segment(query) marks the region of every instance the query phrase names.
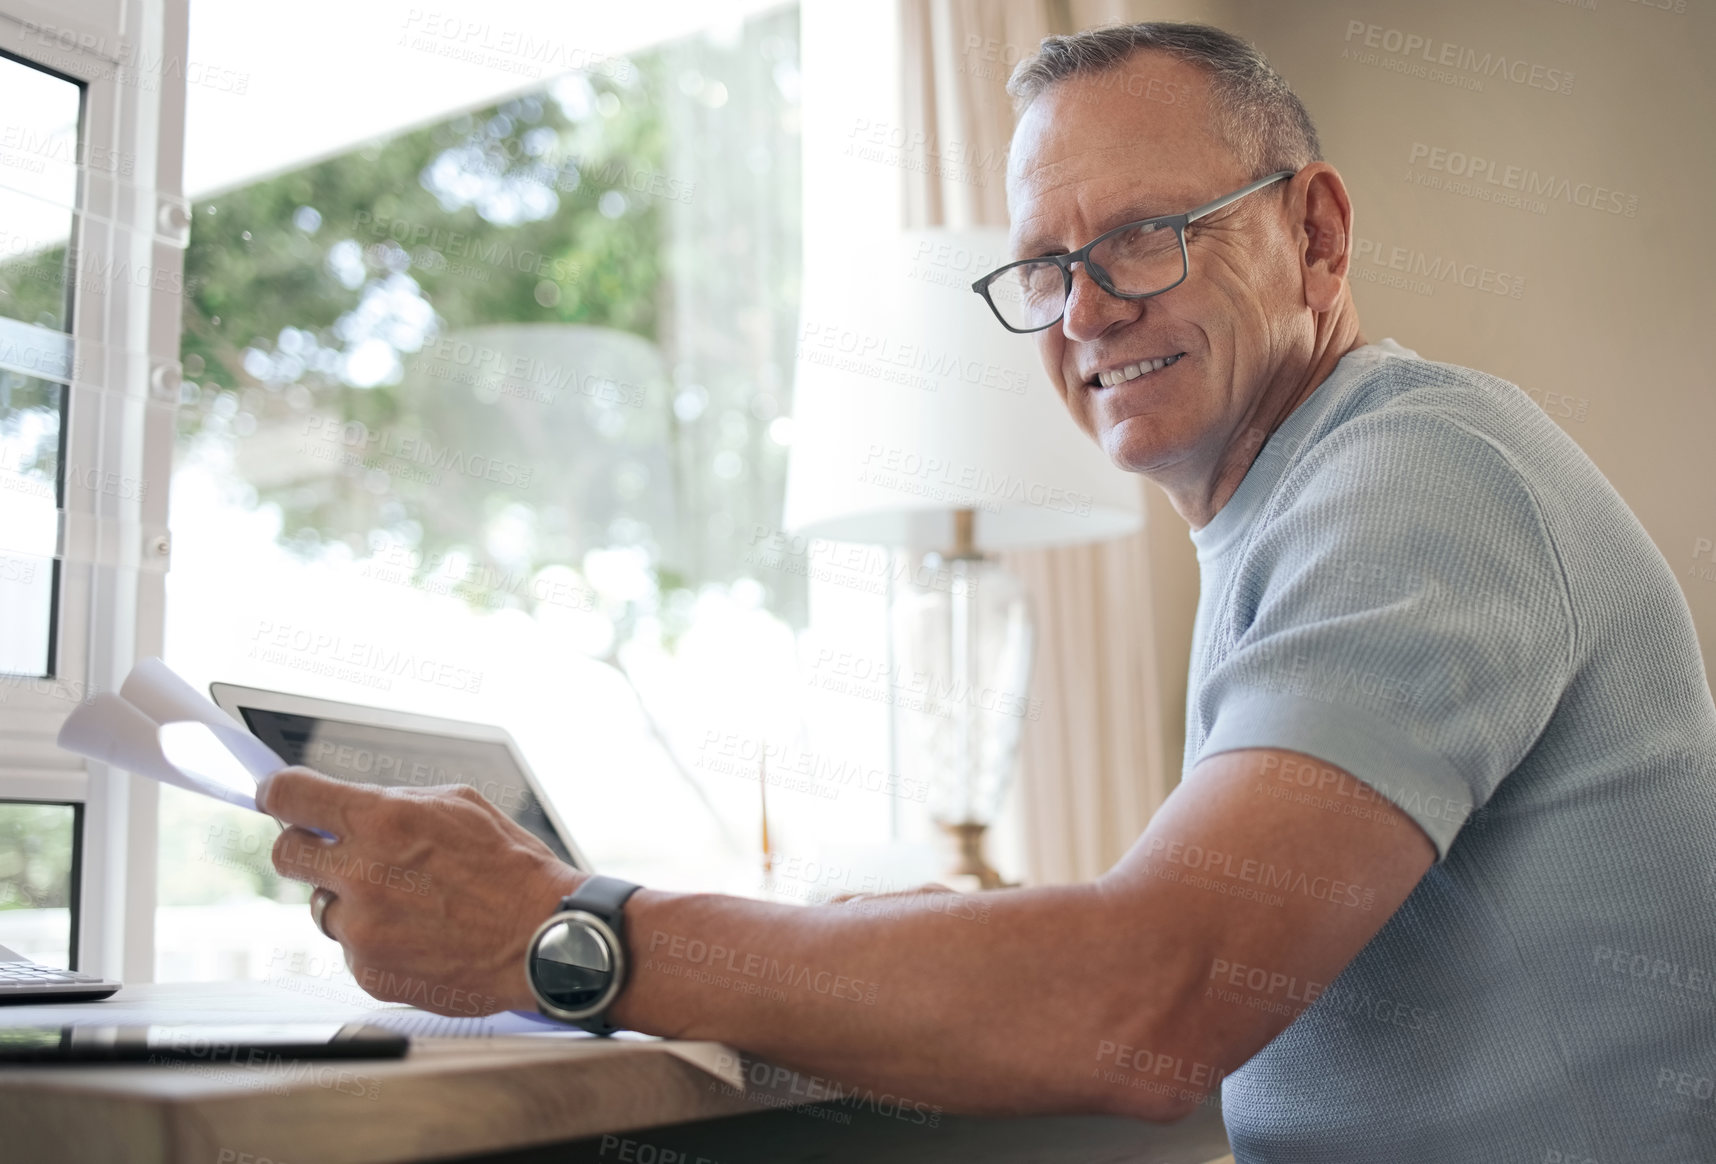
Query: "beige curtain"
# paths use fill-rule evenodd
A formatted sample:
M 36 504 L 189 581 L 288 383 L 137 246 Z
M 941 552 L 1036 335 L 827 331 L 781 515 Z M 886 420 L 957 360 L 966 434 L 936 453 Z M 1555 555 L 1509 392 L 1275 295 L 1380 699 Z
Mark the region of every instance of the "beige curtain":
M 1044 707 L 1041 719 L 1027 724 L 1022 746 L 1021 810 L 1028 880 L 1037 884 L 1090 879 L 1107 869 L 1134 840 L 1179 778 L 1186 660 L 1196 595 L 1196 568 L 1184 527 L 1157 490 L 1140 479 L 1149 518 L 1144 531 L 1104 544 L 1007 554 L 1005 563 L 1026 581 L 1035 609 L 1039 642 L 1032 689 Z M 1062 0 L 901 0 L 904 127 L 945 148 L 958 141 L 962 157 L 1001 157 L 1011 133 L 1013 114 L 1004 86 L 1013 65 L 1046 35 L 1128 17 L 1121 4 L 1072 5 Z M 951 177 L 906 171 L 903 210 L 907 227 L 1006 225 L 1004 180 L 1000 167 L 960 167 Z

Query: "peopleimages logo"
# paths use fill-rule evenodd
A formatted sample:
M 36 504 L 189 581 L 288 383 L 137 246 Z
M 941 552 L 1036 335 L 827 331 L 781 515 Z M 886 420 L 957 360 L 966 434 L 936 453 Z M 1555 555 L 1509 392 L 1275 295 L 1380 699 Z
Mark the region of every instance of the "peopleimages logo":
M 1146 846 L 1149 856 L 1197 873 L 1272 890 L 1280 889 L 1328 903 L 1370 911 L 1374 902 L 1374 890 L 1337 878 L 1310 874 L 1303 870 L 1277 866 L 1270 862 L 1191 844 L 1155 838 Z M 1198 887 L 1195 879 L 1163 878 L 1181 880 Z
M 78 141 L 75 135 L 59 130 L 44 133 L 32 124 L 9 124 L 0 127 L 0 150 L 17 151 L 44 162 L 44 167 L 34 168 L 34 172 L 44 172 L 46 163 L 80 167 L 90 172 L 115 174 L 122 178 L 132 178 L 135 167 L 135 154 Z
M 885 594 L 890 584 L 909 585 L 945 593 L 971 595 L 976 591 L 977 579 L 964 573 L 964 565 L 932 557 L 916 563 L 885 548 L 841 542 L 779 530 L 756 522 L 744 560 L 748 564 L 836 584 L 874 594 Z
M 540 251 L 527 249 L 515 250 L 503 241 L 433 224 L 386 216 L 378 218 L 371 211 L 361 210 L 354 214 L 352 224 L 355 232 L 368 234 L 375 239 L 390 238 L 407 248 L 425 246 L 450 260 L 461 259 L 484 265 L 563 282 L 576 282 L 584 273 L 579 265 Z
M 5 701 L 9 694 L 15 691 L 29 695 L 40 696 L 71 703 L 86 703 L 101 691 L 95 683 L 87 685 L 79 679 L 53 678 L 0 674 L 0 702 Z
M 338 678 L 387 691 L 393 678 L 407 678 L 457 691 L 480 694 L 484 673 L 374 642 L 351 641 L 308 627 L 277 623 L 259 618 L 251 635 L 250 658 Z
M 534 468 L 499 458 L 470 453 L 449 444 L 437 444 L 433 433 L 409 433 L 394 429 L 371 429 L 360 421 L 344 421 L 322 414 L 314 414 L 306 421 L 299 451 L 321 459 L 339 459 L 341 446 L 368 456 L 358 462 L 362 467 L 388 469 L 394 465 L 409 466 L 423 470 L 422 478 L 431 484 L 439 483 L 442 472 L 528 489 Z
M 1517 300 L 1523 297 L 1526 278 L 1481 264 L 1355 236 L 1353 261 L 1349 269 L 1349 279 L 1395 286 L 1424 295 L 1433 294 L 1436 284 L 1451 284 L 1488 294 Z
M 1565 96 L 1573 91 L 1574 73 L 1500 53 L 1485 51 L 1429 36 L 1354 19 L 1347 21 L 1342 58 L 1441 83 L 1482 91 L 1482 79 L 1496 79 Z
M 856 118 L 842 150 L 844 156 L 896 166 L 909 172 L 919 172 L 985 188 L 991 175 L 1004 174 L 1006 166 L 1006 149 L 992 145 L 982 148 L 975 144 L 887 122 L 874 122 L 865 118 Z
M 35 583 L 37 575 L 38 561 L 19 558 L 0 554 L 0 584 L 9 583 L 27 587 Z
M 124 37 L 112 39 L 83 30 L 23 19 L 20 23 L 20 36 L 43 48 L 106 58 L 95 69 L 99 80 L 113 80 L 148 91 L 157 89 L 161 80 L 172 80 L 182 76 L 186 84 L 203 86 L 238 96 L 245 95 L 250 75 L 196 60 L 186 60 L 176 55 L 166 55 Z M 46 53 L 46 63 L 61 66 L 81 64 L 86 72 L 91 66 L 72 57 L 56 57 Z
M 1025 479 L 1011 473 L 998 473 L 989 468 L 919 453 L 899 447 L 870 443 L 859 465 L 858 480 L 892 490 L 947 499 L 958 499 L 959 505 L 996 512 L 1001 501 L 1088 517 L 1094 500 L 1090 494 Z
M 82 377 L 84 369 L 82 357 L 72 355 L 74 345 L 57 339 L 47 343 L 39 343 L 32 340 L 19 341 L 9 336 L 0 340 L 0 363 L 13 370 L 57 380 Z M 0 257 L 6 256 L 5 236 L 0 235 Z
M 772 1065 L 758 1060 L 734 1057 L 733 1053 L 723 1051 L 717 1054 L 717 1070 L 725 1072 L 736 1068 L 751 1085 L 750 1098 L 770 1106 L 769 1099 L 796 1096 L 815 1104 L 866 1110 L 877 1116 L 930 1128 L 938 1127 L 943 1108 L 886 1092 L 879 1094 L 867 1088 L 854 1088 L 832 1078 L 802 1074 L 789 1068 Z M 727 1088 L 728 1094 L 740 1094 L 738 1089 Z M 640 1154 L 638 1164 L 645 1164 Z
M 696 766 L 701 769 L 759 780 L 829 799 L 837 797 L 842 787 L 855 787 L 862 791 L 900 796 L 920 802 L 928 800 L 928 782 L 907 777 L 849 757 L 839 757 L 709 729 L 700 745 Z
M 1023 369 L 998 365 L 979 359 L 963 359 L 959 354 L 841 326 L 829 326 L 807 320 L 800 329 L 798 359 L 935 391 L 938 381 L 995 389 L 1008 394 L 1023 395 L 1028 388 L 1028 375 Z
M 1694 546 L 1692 554 L 1693 564 L 1688 570 L 1689 575 L 1704 581 L 1716 582 L 1716 542 L 1709 537 L 1700 536 L 1694 539 Z M 1706 559 L 1703 563 L 1699 561 L 1701 555 Z
M 880 984 L 793 961 L 784 965 L 772 956 L 742 950 L 658 930 L 653 932 L 642 968 L 753 994 L 759 992 L 748 987 L 765 985 L 774 991 L 774 1001 L 785 1001 L 784 989 L 798 989 L 833 999 L 874 1005 L 879 998 Z M 682 967 L 696 967 L 697 973 L 686 973 Z M 665 959 L 672 959 L 678 966 L 668 964 Z
M 548 77 L 567 72 L 582 72 L 602 75 L 629 86 L 636 80 L 637 69 L 629 60 L 600 53 L 560 41 L 531 28 L 496 26 L 484 20 L 474 20 L 465 15 L 412 7 L 404 20 L 397 45 L 533 77 Z
M 1534 168 L 1500 162 L 1477 154 L 1414 141 L 1409 150 L 1409 164 L 1478 184 L 1550 201 L 1562 201 L 1572 205 L 1610 214 L 1637 217 L 1638 196 L 1596 184 L 1544 173 Z
M 945 717 L 951 715 L 953 704 L 966 704 L 987 712 L 1035 720 L 1041 719 L 1042 700 L 937 674 L 894 661 L 873 659 L 857 653 L 820 646 L 809 666 L 809 683 L 822 690 L 873 699 Z

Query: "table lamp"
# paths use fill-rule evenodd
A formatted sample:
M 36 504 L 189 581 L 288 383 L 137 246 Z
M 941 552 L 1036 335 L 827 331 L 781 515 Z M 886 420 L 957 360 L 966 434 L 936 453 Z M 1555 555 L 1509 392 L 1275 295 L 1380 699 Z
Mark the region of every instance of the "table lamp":
M 1137 478 L 1118 469 L 1075 424 L 1043 371 L 1032 337 L 1006 332 L 969 284 L 1008 259 L 1003 229 L 911 230 L 854 256 L 840 271 L 810 271 L 803 300 L 783 526 L 794 534 L 905 549 L 923 557 L 888 615 L 898 672 L 911 675 L 924 712 L 906 752 L 927 769 L 931 813 L 957 844 L 960 865 L 953 871 L 988 889 L 1003 883 L 983 854 L 983 840 L 1017 771 L 1019 731 L 1042 707 L 1028 690 L 1035 631 L 1025 586 L 992 556 L 995 551 L 1097 541 L 1127 535 L 1142 523 L 1142 495 Z

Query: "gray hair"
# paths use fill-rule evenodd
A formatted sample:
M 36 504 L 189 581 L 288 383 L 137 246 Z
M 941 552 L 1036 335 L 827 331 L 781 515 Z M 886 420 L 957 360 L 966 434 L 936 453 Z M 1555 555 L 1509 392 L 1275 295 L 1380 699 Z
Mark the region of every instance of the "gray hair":
M 1317 132 L 1304 105 L 1256 47 L 1235 35 L 1208 25 L 1166 22 L 1145 22 L 1094 28 L 1070 35 L 1044 37 L 1037 54 L 1019 61 L 1007 85 L 1019 115 L 1054 84 L 1074 77 L 1111 72 L 1140 50 L 1154 50 L 1201 67 L 1208 74 L 1215 129 L 1255 178 L 1280 170 L 1295 170 L 1322 157 Z

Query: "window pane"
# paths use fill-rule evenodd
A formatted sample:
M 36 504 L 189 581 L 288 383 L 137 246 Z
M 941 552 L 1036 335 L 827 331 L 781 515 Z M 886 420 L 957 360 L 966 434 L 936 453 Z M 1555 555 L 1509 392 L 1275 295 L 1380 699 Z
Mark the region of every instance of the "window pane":
M 198 684 L 217 680 L 507 726 L 581 845 L 602 870 L 667 887 L 726 887 L 729 874 L 758 883 L 760 791 L 757 764 L 730 762 L 711 737 L 803 746 L 794 634 L 805 612 L 803 572 L 756 556 L 754 542 L 779 526 L 798 307 L 797 9 L 791 6 L 561 76 L 490 106 L 419 115 L 413 130 L 196 200 L 186 265 L 185 394 L 172 495 L 175 564 L 168 578 L 166 659 Z M 269 822 L 209 808 L 163 789 L 157 974 L 162 978 L 262 975 L 326 952 L 306 923 L 298 889 L 268 879 Z M 771 838 L 791 838 L 797 809 L 886 836 L 887 801 L 848 790 L 845 799 L 769 787 Z
M 0 246 L 0 673 L 44 676 L 52 668 L 52 620 L 56 574 L 53 561 L 60 493 L 65 393 L 63 386 L 31 376 L 65 360 L 71 300 L 67 258 L 76 201 L 81 87 L 9 58 L 0 57 L 0 108 L 7 110 L 0 142 Z
M 44 965 L 72 967 L 74 918 L 72 908 L 76 871 L 78 808 L 72 805 L 0 802 L 0 944 Z

